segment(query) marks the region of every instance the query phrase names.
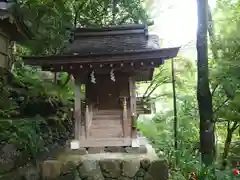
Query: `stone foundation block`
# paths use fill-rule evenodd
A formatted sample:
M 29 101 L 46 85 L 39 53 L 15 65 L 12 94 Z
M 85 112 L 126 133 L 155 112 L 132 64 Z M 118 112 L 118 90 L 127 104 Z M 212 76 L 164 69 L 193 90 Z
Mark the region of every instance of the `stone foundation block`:
M 45 180 L 52 180 L 60 176 L 61 172 L 61 167 L 62 165 L 60 161 L 56 160 L 47 160 L 43 162 L 42 169 L 42 178 Z
M 75 153 L 67 153 L 60 155 L 58 159 L 54 161 L 44 161 L 43 166 L 42 176 L 47 180 L 86 180 L 126 180 L 168 180 L 168 168 L 167 163 L 165 160 L 158 157 L 153 149 L 148 149 L 147 153 L 143 154 L 135 153 L 102 153 L 94 154 L 78 155 Z M 148 145 L 147 148 L 151 148 Z

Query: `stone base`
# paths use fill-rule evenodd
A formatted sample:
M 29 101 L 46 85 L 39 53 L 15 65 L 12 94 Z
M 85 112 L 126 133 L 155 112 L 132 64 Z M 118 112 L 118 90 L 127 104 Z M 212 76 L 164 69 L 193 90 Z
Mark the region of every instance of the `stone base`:
M 113 180 L 117 179 L 122 180 L 168 180 L 168 170 L 166 161 L 158 157 L 153 149 L 150 145 L 147 145 L 148 152 L 144 154 L 132 153 L 106 153 L 88 154 L 82 155 L 75 153 L 67 152 L 60 154 L 56 160 L 46 160 L 42 165 L 42 178 L 46 180 L 73 180 L 77 179 L 82 180 L 82 179 L 97 180 Z

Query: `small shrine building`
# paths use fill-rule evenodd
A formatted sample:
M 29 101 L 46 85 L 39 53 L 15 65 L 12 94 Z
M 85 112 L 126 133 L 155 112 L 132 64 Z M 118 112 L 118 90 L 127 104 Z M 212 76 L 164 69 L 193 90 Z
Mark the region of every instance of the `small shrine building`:
M 165 60 L 176 57 L 180 47 L 172 48 L 160 48 L 158 36 L 153 35 L 149 35 L 147 26 L 140 24 L 116 26 L 97 28 L 78 28 L 73 31 L 73 39 L 66 47 L 62 55 L 42 56 L 24 57 L 24 61 L 30 65 L 42 66 L 42 70 L 56 72 L 68 72 L 74 77 L 75 81 L 75 138 L 79 144 L 79 147 L 104 147 L 115 146 L 120 147 L 133 146 L 133 141 L 137 138 L 136 119 L 138 115 L 137 109 L 136 90 L 136 82 L 141 81 L 151 81 L 153 76 L 154 69 L 163 64 Z M 80 93 L 81 85 L 85 85 L 85 99 L 82 98 Z
M 0 68 L 2 68 L 7 69 L 11 67 L 11 55 L 13 51 L 13 42 L 17 42 L 20 43 L 33 37 L 32 33 L 31 33 L 24 23 L 20 15 L 13 9 L 14 3 L 11 2 L 11 3 L 7 0 L 3 0 L 1 1 L 0 2 Z

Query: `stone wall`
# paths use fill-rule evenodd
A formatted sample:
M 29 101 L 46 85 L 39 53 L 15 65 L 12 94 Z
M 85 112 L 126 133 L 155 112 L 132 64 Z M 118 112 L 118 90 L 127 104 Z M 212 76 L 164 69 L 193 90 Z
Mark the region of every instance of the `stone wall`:
M 8 173 L 4 173 L 4 170 L 10 169 L 14 167 L 15 163 L 5 164 L 1 155 L 2 162 L 0 160 L 0 180 L 168 180 L 168 173 L 167 162 L 157 156 L 153 148 L 149 145 L 147 145 L 147 153 L 143 153 L 129 152 L 131 153 L 121 152 L 116 153 L 110 152 L 104 152 L 102 153 L 90 152 L 94 154 L 87 154 L 83 155 L 79 150 L 75 151 L 63 149 L 59 150 L 50 150 L 54 153 L 47 153 L 48 159 L 43 162 L 40 158 L 35 164 L 26 164 L 15 169 Z M 6 151 L 10 152 L 9 148 L 13 148 L 9 145 L 9 147 Z M 15 157 L 18 153 L 14 153 Z
M 7 144 L 2 147 L 0 147 L 0 180 L 40 180 L 41 168 L 42 162 L 50 157 L 56 157 L 55 154 L 57 154 L 63 151 L 64 147 L 62 147 L 58 144 L 56 143 L 51 145 L 50 145 L 46 148 L 49 150 L 44 151 L 41 153 L 39 153 L 39 159 L 32 161 L 30 161 L 27 152 L 24 152 L 19 150 L 12 144 Z
M 157 160 L 151 161 L 148 159 L 122 160 L 116 159 L 112 160 L 108 159 L 103 159 L 98 161 L 94 160 L 86 160 L 81 162 L 75 163 L 68 163 L 62 166 L 61 166 L 59 161 L 53 160 L 49 160 L 44 162 L 44 167 L 43 171 L 44 175 L 42 179 L 47 180 L 90 180 L 168 180 L 168 172 L 166 162 L 162 160 Z
M 166 161 L 157 157 L 156 154 L 148 151 L 148 153 L 144 154 L 138 154 L 116 153 L 103 153 L 95 154 L 79 155 L 76 153 L 69 153 L 60 155 L 58 159 L 54 160 L 49 160 L 45 161 L 42 165 L 41 175 L 43 180 L 168 180 L 168 170 Z

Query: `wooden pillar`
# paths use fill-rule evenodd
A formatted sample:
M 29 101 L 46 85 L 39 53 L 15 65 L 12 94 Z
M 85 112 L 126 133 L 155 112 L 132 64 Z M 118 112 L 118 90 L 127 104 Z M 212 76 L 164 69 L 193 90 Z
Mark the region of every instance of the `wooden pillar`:
M 129 124 L 128 121 L 127 106 L 127 98 L 125 97 L 123 97 L 123 120 L 122 118 L 123 122 L 122 121 L 123 129 L 123 136 L 125 137 L 129 136 L 129 133 L 127 133 L 128 125 Z
M 82 118 L 81 111 L 81 84 L 78 78 L 75 78 L 75 100 L 74 104 L 75 114 L 75 138 L 76 140 L 80 140 L 81 132 L 81 116 Z
M 89 108 L 88 104 L 86 104 L 85 115 L 85 125 L 84 123 L 85 131 L 85 139 L 89 138 L 88 137 L 89 131 L 88 133 L 89 127 L 88 128 L 89 124 Z
M 8 47 L 9 49 L 10 42 L 9 44 L 10 40 L 8 36 L 7 36 L 5 32 L 3 32 L 0 28 L 0 68 L 4 68 L 8 69 L 9 67 L 9 61 L 12 60 L 7 57 L 11 55 L 11 54 L 9 54 Z M 13 52 L 10 52 L 11 53 Z
M 130 104 L 131 116 L 132 132 L 132 138 L 135 138 L 137 134 L 136 129 L 136 125 L 137 121 L 136 123 L 137 118 L 136 109 L 136 82 L 134 78 L 133 77 L 129 77 L 129 84 L 130 100 Z

